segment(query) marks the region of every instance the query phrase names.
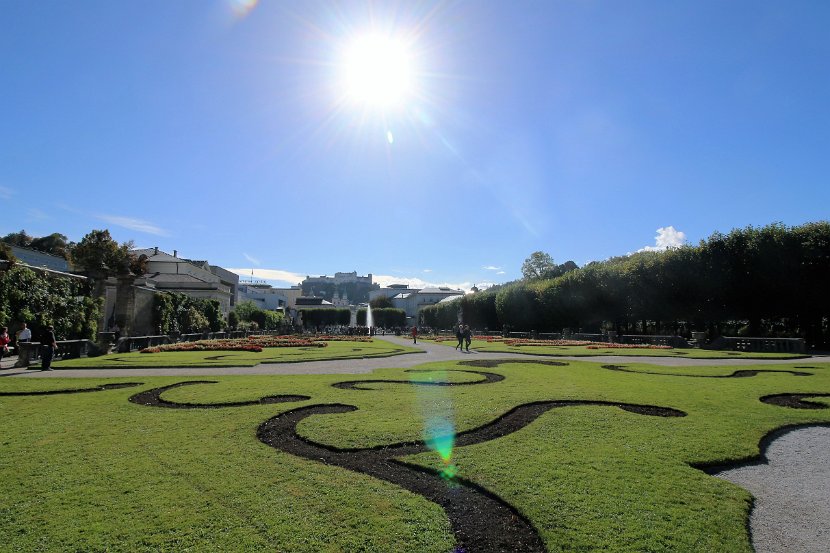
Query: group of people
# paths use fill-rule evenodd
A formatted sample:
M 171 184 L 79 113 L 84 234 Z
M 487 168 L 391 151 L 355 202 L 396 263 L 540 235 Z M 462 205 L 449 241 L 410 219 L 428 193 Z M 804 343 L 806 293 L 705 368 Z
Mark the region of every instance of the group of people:
M 40 338 L 41 346 L 41 366 L 42 370 L 52 371 L 51 364 L 57 345 L 53 326 L 50 325 L 45 327 Z M 10 353 L 9 345 L 12 341 L 8 331 L 8 327 L 2 327 L 0 330 L 0 362 L 2 362 L 2 358 Z M 24 343 L 32 342 L 32 333 L 26 323 L 22 323 L 22 327 L 15 335 L 18 353 L 19 353 L 19 344 Z
M 455 348 L 456 350 L 461 349 L 459 350 L 464 351 L 466 345 L 466 351 L 469 352 L 469 348 L 472 340 L 472 332 L 468 325 L 463 325 L 459 324 L 456 328 L 456 339 L 459 341 Z

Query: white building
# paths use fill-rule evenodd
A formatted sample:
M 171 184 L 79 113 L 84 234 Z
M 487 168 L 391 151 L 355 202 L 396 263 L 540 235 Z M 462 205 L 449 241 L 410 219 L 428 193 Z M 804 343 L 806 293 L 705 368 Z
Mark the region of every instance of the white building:
M 280 289 L 276 289 L 263 282 L 244 282 L 239 284 L 237 294 L 237 302 L 246 301 L 253 301 L 260 309 L 274 311 L 280 311 L 289 308 L 289 300 L 287 296 L 282 293 Z
M 190 297 L 217 300 L 223 314 L 227 315 L 231 308 L 236 302 L 236 291 L 239 280 L 237 275 L 219 267 L 213 266 L 205 261 L 193 261 L 178 257 L 176 251 L 171 255 L 156 248 L 134 250 L 131 252 L 144 261 L 145 274 L 135 280 L 135 284 L 153 290 L 181 293 Z
M 398 293 L 390 297 L 393 307 L 404 310 L 406 314 L 408 324 L 417 324 L 420 310 L 443 301 L 449 301 L 457 299 L 464 296 L 464 291 L 459 289 L 452 289 L 448 287 L 429 287 L 421 289 L 397 288 L 392 288 L 390 285 L 389 289 L 396 290 Z

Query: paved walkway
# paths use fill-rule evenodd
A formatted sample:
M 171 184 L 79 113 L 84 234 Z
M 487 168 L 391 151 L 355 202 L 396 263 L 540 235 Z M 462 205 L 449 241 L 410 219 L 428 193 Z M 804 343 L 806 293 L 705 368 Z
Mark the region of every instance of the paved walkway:
M 819 356 L 796 360 L 756 359 L 691 359 L 679 357 L 616 356 L 574 357 L 556 357 L 509 353 L 496 353 L 473 351 L 461 352 L 449 346 L 426 341 L 414 345 L 422 352 L 389 357 L 285 363 L 262 364 L 252 367 L 180 367 L 125 369 L 104 368 L 100 369 L 59 369 L 52 371 L 17 369 L 4 369 L 0 371 L 0 376 L 43 378 L 66 377 L 94 378 L 109 377 L 162 376 L 193 376 L 291 374 L 360 374 L 383 368 L 408 368 L 427 362 L 466 360 L 471 358 L 480 359 L 501 359 L 510 358 L 584 361 L 609 364 L 640 363 L 664 366 L 732 366 L 789 364 L 794 363 L 803 364 L 830 362 L 830 356 Z M 375 337 L 399 345 L 412 346 L 411 338 L 388 336 Z M 3 365 L 12 364 L 10 360 Z

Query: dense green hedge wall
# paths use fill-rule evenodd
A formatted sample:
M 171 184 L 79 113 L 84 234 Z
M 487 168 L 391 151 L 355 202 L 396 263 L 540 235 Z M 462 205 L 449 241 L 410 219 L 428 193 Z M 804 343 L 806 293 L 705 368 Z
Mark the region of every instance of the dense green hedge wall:
M 39 272 L 18 265 L 0 274 L 0 326 L 8 326 L 11 335 L 21 328 L 21 323 L 25 321 L 32 330 L 35 340 L 46 325 L 54 325 L 57 339 L 95 339 L 98 330 L 97 326 L 101 311 L 102 300 L 91 297 L 91 290 L 87 281 Z
M 378 327 L 392 328 L 406 326 L 407 324 L 405 311 L 403 309 L 389 308 L 372 308 L 373 322 L 373 326 Z M 366 308 L 358 309 L 356 317 L 358 326 L 366 326 Z
M 327 326 L 334 325 L 349 325 L 351 316 L 351 311 L 346 308 L 337 308 L 333 309 L 299 309 L 298 311 L 302 316 L 302 322 L 305 327 Z
M 643 252 L 594 263 L 551 279 L 524 280 L 503 286 L 495 292 L 487 291 L 466 296 L 458 301 L 427 307 L 422 312 L 422 323 L 437 328 L 450 328 L 457 322 L 459 308 L 463 322 L 477 328 L 548 331 L 559 331 L 564 328 L 587 331 L 611 329 L 626 333 L 672 333 L 685 330 L 709 331 L 711 338 L 727 331 L 756 336 L 804 336 L 811 347 L 830 348 L 830 222 L 819 222 L 793 227 L 777 224 L 733 230 L 729 234 L 716 233 L 698 245 L 681 247 L 662 252 Z

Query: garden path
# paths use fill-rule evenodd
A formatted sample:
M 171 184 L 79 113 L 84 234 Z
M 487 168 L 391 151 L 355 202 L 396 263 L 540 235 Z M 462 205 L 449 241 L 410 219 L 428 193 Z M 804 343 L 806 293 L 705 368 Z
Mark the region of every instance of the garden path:
M 830 362 L 830 356 L 818 356 L 794 360 L 758 359 L 692 359 L 676 357 L 620 356 L 568 357 L 556 357 L 525 354 L 483 352 L 477 351 L 461 352 L 449 346 L 423 340 L 413 347 L 421 349 L 419 353 L 373 358 L 262 364 L 252 367 L 178 367 L 127 369 L 61 369 L 48 372 L 20 369 L 3 369 L 0 376 L 45 378 L 54 377 L 88 377 L 185 376 L 248 375 L 279 374 L 360 374 L 383 368 L 410 368 L 420 364 L 430 362 L 478 359 L 503 359 L 510 358 L 584 361 L 608 364 L 640 363 L 664 366 L 734 366 L 788 364 L 795 362 L 802 364 Z M 375 337 L 395 344 L 413 346 L 411 338 L 388 335 Z

